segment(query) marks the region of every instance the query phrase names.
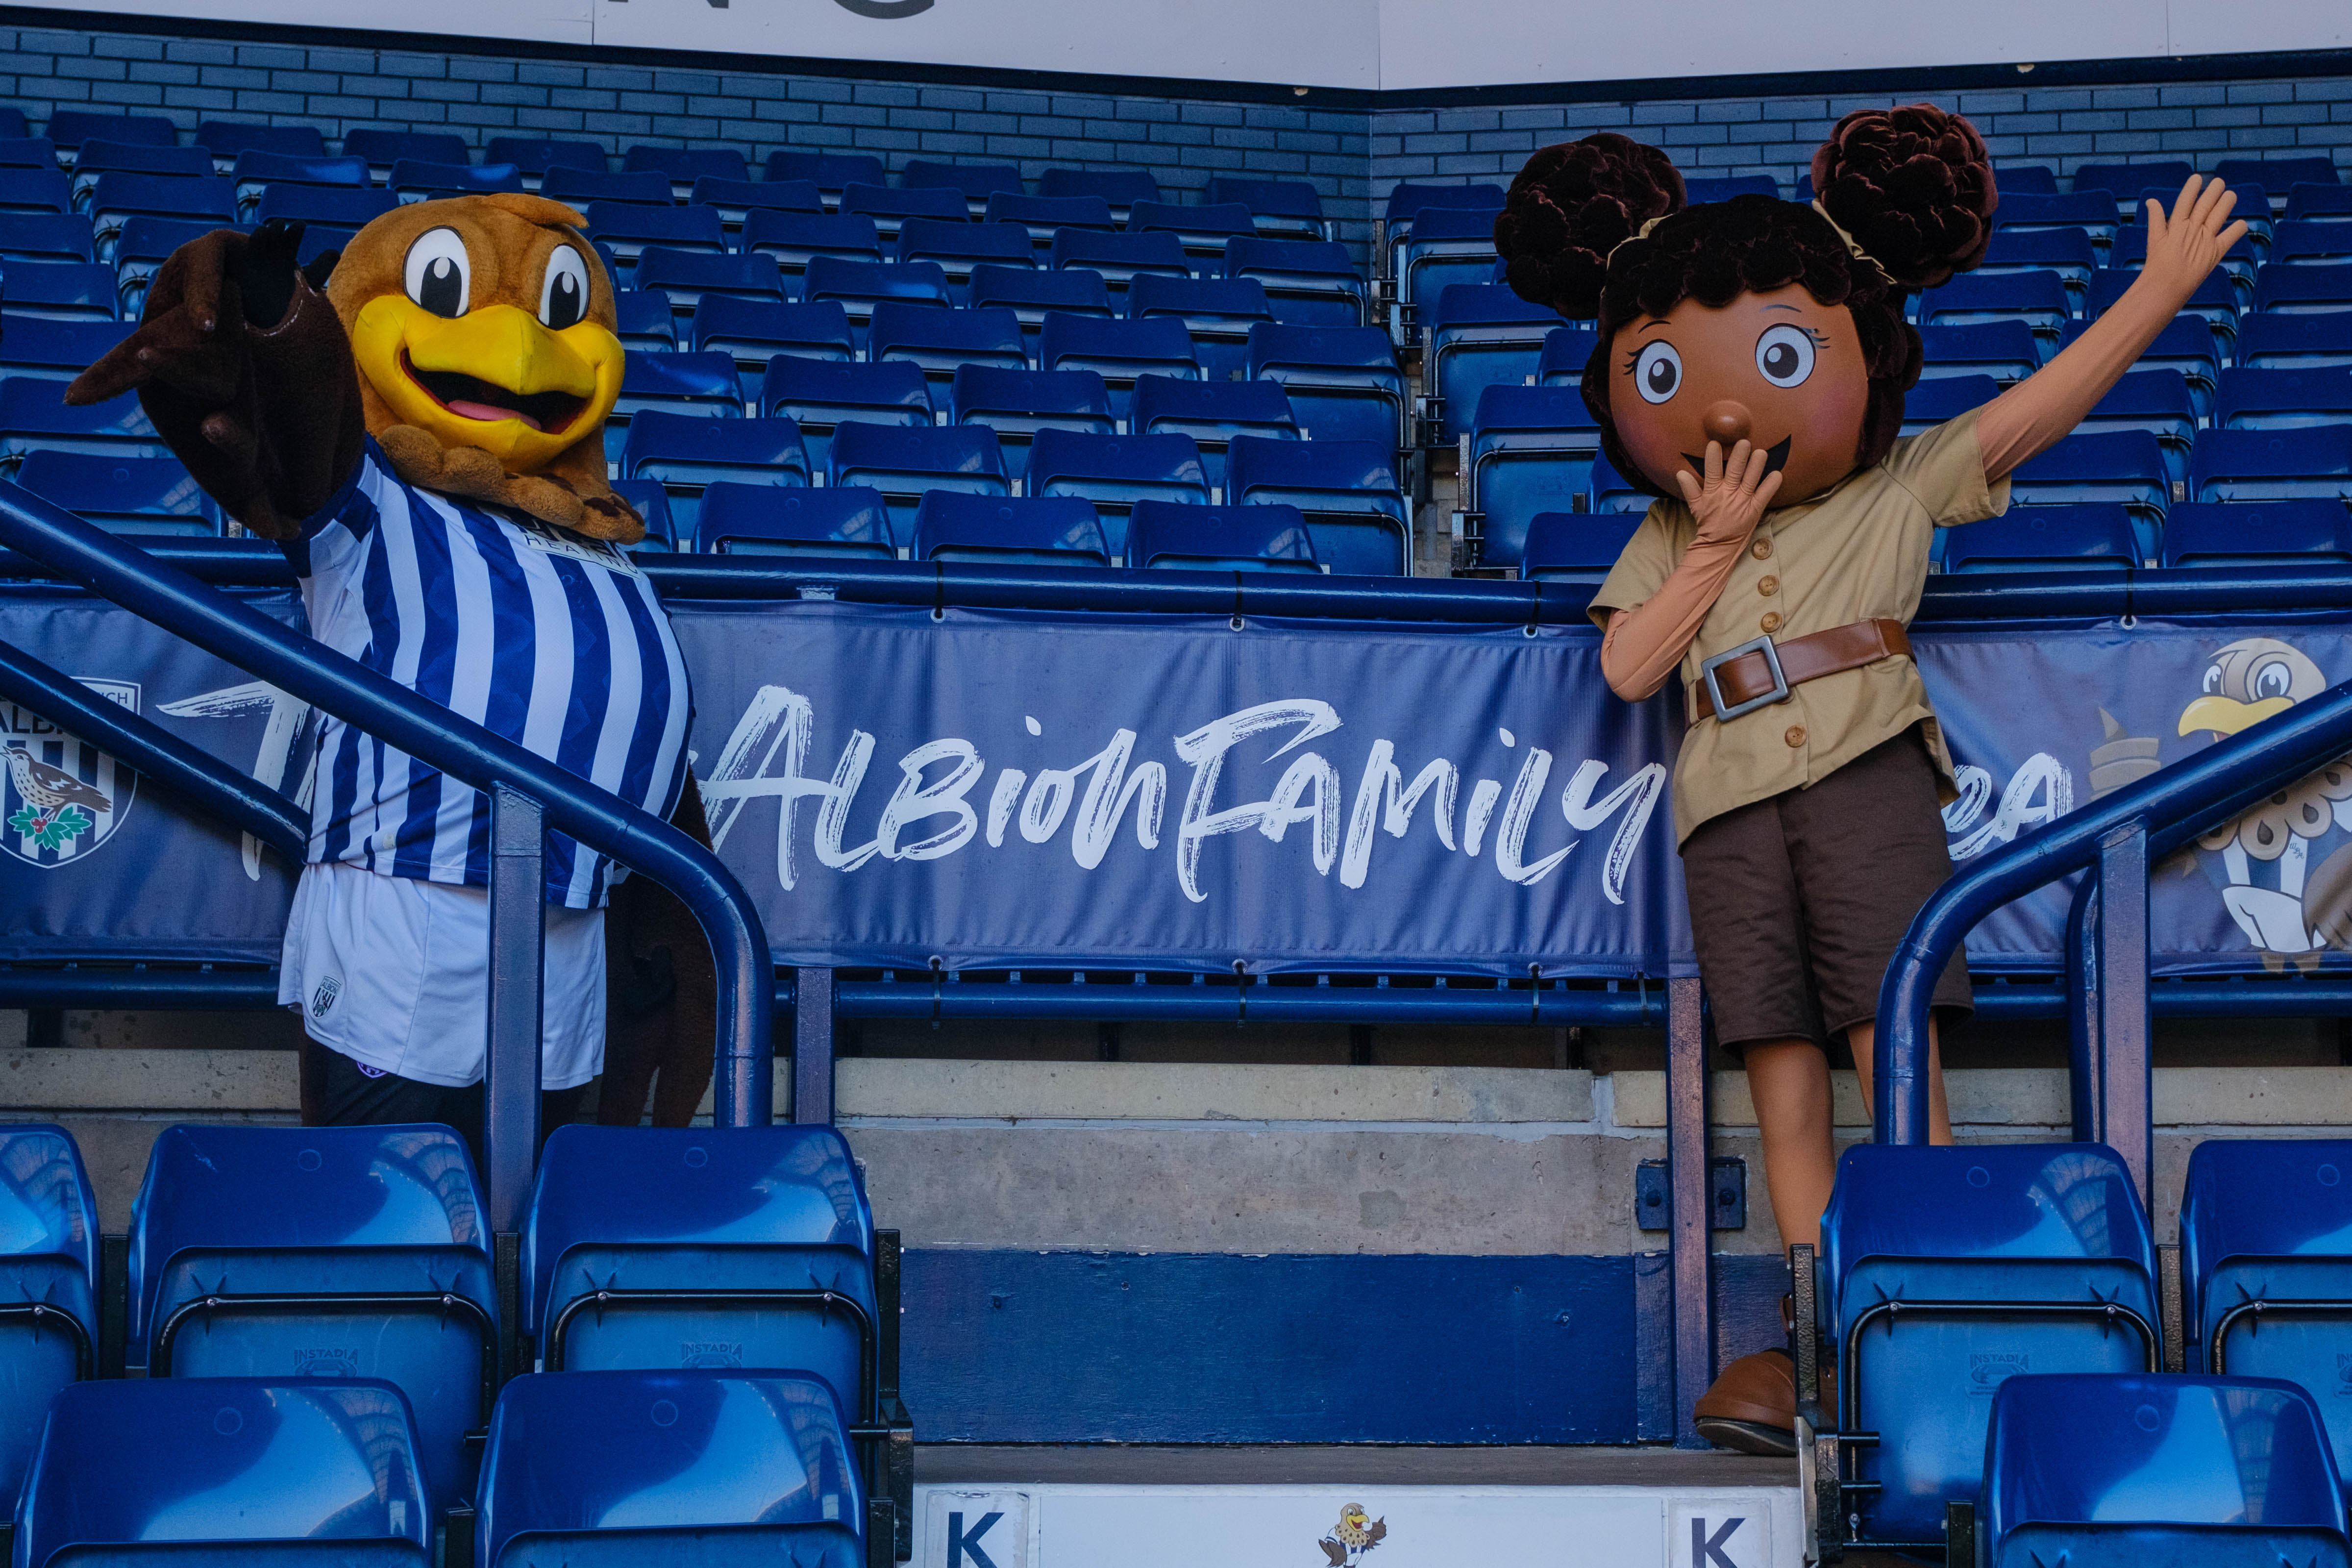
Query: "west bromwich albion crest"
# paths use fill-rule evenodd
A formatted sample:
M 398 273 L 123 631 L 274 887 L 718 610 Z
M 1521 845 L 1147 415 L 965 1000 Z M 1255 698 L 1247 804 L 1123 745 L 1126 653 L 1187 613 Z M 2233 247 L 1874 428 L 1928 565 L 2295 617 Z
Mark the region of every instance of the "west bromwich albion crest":
M 89 854 L 112 836 L 131 810 L 137 777 L 136 771 L 16 703 L 0 701 L 0 849 L 26 863 L 47 868 L 65 865 Z M 79 682 L 99 695 L 137 712 L 141 689 L 136 683 L 86 679 Z

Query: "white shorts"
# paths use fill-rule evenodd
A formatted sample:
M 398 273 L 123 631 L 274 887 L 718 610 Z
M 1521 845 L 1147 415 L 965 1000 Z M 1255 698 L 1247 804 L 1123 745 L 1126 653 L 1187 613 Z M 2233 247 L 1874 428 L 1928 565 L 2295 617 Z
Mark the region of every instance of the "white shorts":
M 368 1068 L 441 1087 L 464 1088 L 482 1079 L 487 1048 L 488 899 L 486 889 L 395 877 L 341 863 L 305 865 L 296 889 L 285 935 L 278 1001 L 302 1014 L 309 1037 Z M 583 1085 L 601 1071 L 606 1023 L 604 910 L 575 910 L 545 906 L 541 1086 L 550 1091 Z

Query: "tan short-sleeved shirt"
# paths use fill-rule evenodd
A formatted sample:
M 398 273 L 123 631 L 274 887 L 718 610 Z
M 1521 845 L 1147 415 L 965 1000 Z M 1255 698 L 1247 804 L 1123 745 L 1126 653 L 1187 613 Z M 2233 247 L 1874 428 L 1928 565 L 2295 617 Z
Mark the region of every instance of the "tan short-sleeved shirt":
M 1680 674 L 1686 699 L 1706 658 L 1768 634 L 1780 642 L 1870 618 L 1912 619 L 1923 592 L 1934 528 L 1979 521 L 2007 510 L 2009 481 L 1987 482 L 1973 410 L 1896 445 L 1881 463 L 1852 475 L 1815 500 L 1766 513 L 1683 660 Z M 1706 719 L 1687 730 L 1673 783 L 1678 844 L 1711 817 L 1793 788 L 1807 786 L 1914 725 L 1920 725 L 1948 803 L 1955 791 L 1950 757 L 1913 659 L 1898 657 L 1797 685 L 1789 699 L 1726 722 Z M 1696 536 L 1689 506 L 1679 499 L 1654 501 L 1590 608 L 1604 630 L 1610 611 L 1637 607 L 1659 591 Z

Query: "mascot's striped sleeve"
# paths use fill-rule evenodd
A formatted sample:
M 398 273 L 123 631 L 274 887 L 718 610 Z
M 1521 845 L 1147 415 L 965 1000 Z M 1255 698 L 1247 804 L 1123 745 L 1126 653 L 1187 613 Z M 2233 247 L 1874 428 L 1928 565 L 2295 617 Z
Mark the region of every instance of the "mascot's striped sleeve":
M 401 482 L 371 438 L 352 480 L 283 546 L 299 578 L 313 637 L 390 679 L 665 819 L 680 791 L 690 700 L 687 670 L 654 589 L 618 547 Z M 438 883 L 488 887 L 490 840 L 488 796 L 330 717 L 319 732 L 309 861 L 358 864 L 381 873 Z M 571 910 L 600 908 L 625 868 L 551 832 L 546 864 L 546 900 Z

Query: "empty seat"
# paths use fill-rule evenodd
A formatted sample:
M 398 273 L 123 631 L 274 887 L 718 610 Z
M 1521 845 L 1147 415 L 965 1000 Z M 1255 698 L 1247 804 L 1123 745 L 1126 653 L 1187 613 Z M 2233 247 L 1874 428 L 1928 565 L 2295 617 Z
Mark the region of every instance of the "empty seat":
M 630 288 L 614 289 L 615 334 L 625 348 L 633 353 L 673 353 L 678 345 L 677 322 L 666 294 Z
M 678 250 L 661 244 L 642 250 L 630 277 L 634 288 L 664 293 L 677 316 L 690 318 L 704 300 L 724 297 L 776 304 L 785 303 L 788 295 L 781 271 L 773 258 L 755 253 L 731 254 Z
M 855 261 L 880 263 L 882 253 L 873 220 L 861 215 L 817 214 L 755 208 L 747 214 L 740 234 L 740 249 L 773 257 L 789 280 L 801 281 L 811 260 L 823 257 Z
M 1001 192 L 1020 195 L 1026 193 L 1019 170 L 1010 164 L 960 164 L 910 159 L 900 171 L 901 185 L 906 188 L 950 188 L 965 196 L 968 216 L 978 219 L 985 215 L 990 197 Z
M 1398 297 L 1412 313 L 1411 320 L 1426 321 L 1447 288 L 1492 285 L 1497 266 L 1493 215 L 1482 209 L 1440 208 L 1423 211 L 1399 251 Z M 1557 311 L 1549 313 L 1557 324 Z
M 444 163 L 467 163 L 472 162 L 472 152 L 462 137 L 453 133 L 365 128 L 348 131 L 341 139 L 341 153 L 363 157 L 370 164 L 373 179 L 384 180 L 394 163 L 405 159 Z M 498 142 L 494 141 L 487 162 L 522 162 L 498 151 Z
M 2275 205 L 2283 206 L 2285 194 L 2296 184 L 2333 184 L 2341 182 L 2331 157 L 2319 154 L 2297 157 L 2268 158 L 2227 158 L 2217 161 L 2213 174 L 2233 188 L 2253 186 L 2280 193 Z
M 1351 327 L 1366 324 L 1368 313 L 1366 288 L 1345 247 L 1335 242 L 1239 238 L 1227 246 L 1223 271 L 1225 277 L 1255 279 L 1265 289 L 1275 319 L 1287 325 Z
M 365 159 L 356 156 L 298 156 L 254 149 L 239 155 L 230 173 L 239 215 L 249 215 L 270 184 L 362 188 L 371 185 L 371 171 Z
M 1137 203 L 1130 212 L 1127 226 L 1133 232 L 1168 232 L 1176 236 L 1187 255 L 1198 258 L 1222 258 L 1230 241 L 1236 237 L 1256 237 L 1256 229 L 1250 210 L 1238 203 L 1187 205 L 1151 201 Z
M 1988 375 L 2005 385 L 2022 379 L 2039 368 L 2042 351 L 2032 327 L 2022 321 L 2011 319 L 1962 326 L 1925 326 L 1920 329 L 1923 349 L 1922 381 L 1950 375 L 1969 376 Z
M 466 1436 L 488 1425 L 499 1363 L 499 1311 L 481 1194 L 465 1142 L 445 1125 L 385 1128 L 168 1127 L 156 1141 L 133 1212 L 131 1238 L 129 1365 L 145 1367 L 149 1379 L 285 1376 L 383 1379 L 403 1393 L 415 1420 L 416 1457 L 436 1510 L 444 1510 L 471 1492 L 475 1458 Z
M 33 452 L 44 450 L 81 453 L 104 457 L 163 458 L 171 454 L 134 394 L 124 394 L 99 404 L 69 406 L 63 402 L 65 381 L 10 375 L 0 381 L 0 475 L 10 475 Z
M 973 268 L 968 286 L 968 303 L 974 308 L 1002 307 L 1013 310 L 1021 323 L 1034 360 L 1046 315 L 1056 312 L 1108 320 L 1114 312 L 1108 291 L 1100 274 L 1086 269 L 1054 271 L 1028 268 L 983 265 Z
M 667 177 L 653 171 L 614 174 L 601 168 L 588 169 L 560 165 L 546 169 L 541 177 L 540 194 L 582 209 L 599 203 L 635 205 L 663 207 L 673 205 L 673 198 Z M 528 178 L 528 164 L 522 164 Z
M 2290 187 L 2284 216 L 2291 221 L 2329 220 L 2340 222 L 2352 217 L 2352 185 L 2300 182 Z
M 1994 165 L 1997 187 L 2003 193 L 2057 195 L 2056 173 L 2047 165 L 1999 163 Z M 2079 189 L 2083 183 L 2078 181 L 2074 183 Z
M 855 420 L 835 426 L 826 459 L 831 485 L 863 484 L 881 491 L 890 510 L 894 538 L 911 538 L 915 509 L 926 492 L 939 489 L 996 496 L 1010 494 L 1010 485 L 996 432 L 982 426 L 891 426 Z
M 1150 173 L 1140 170 L 1081 170 L 1048 167 L 1039 181 L 1039 195 L 1048 199 L 1079 197 L 1099 198 L 1110 206 L 1115 221 L 1127 225 L 1131 208 L 1138 203 L 1157 202 L 1161 198 L 1158 184 Z
M 1204 201 L 1216 204 L 1239 203 L 1250 211 L 1257 236 L 1269 238 L 1327 241 L 1332 237 L 1317 188 L 1311 183 L 1217 175 L 1210 178 L 1204 191 Z
M 934 386 L 945 386 L 960 366 L 970 364 L 1017 370 L 1028 368 L 1026 343 L 1018 320 L 1009 309 L 940 310 L 930 306 L 886 300 L 876 304 L 867 332 L 867 359 L 876 362 L 900 360 L 918 364 Z
M 1138 320 L 1165 317 L 1181 321 L 1191 338 L 1204 377 L 1214 382 L 1241 378 L 1246 367 L 1248 332 L 1255 324 L 1274 321 L 1263 286 L 1253 279 L 1177 279 L 1148 274 L 1134 279 L 1126 300 L 1128 317 Z
M 94 262 L 95 251 L 89 222 L 70 215 L 0 213 L 0 262 Z
M 522 176 L 519 166 L 512 163 L 474 164 L 444 164 L 404 158 L 394 163 L 387 179 L 387 186 L 401 204 L 460 195 L 523 191 Z
M 802 297 L 806 301 L 838 300 L 849 316 L 855 334 L 863 342 L 866 326 L 878 303 L 893 301 L 947 309 L 950 305 L 943 271 L 935 262 L 873 263 L 820 255 L 810 259 L 803 279 Z
M 1124 419 L 1133 384 L 1139 375 L 1148 374 L 1198 379 L 1201 373 L 1192 339 L 1181 320 L 1164 317 L 1146 320 L 1108 320 L 1049 312 L 1042 327 L 1035 363 L 1041 370 L 1090 370 L 1101 375 L 1110 392 L 1114 412 Z
M 56 321 L 35 317 L 21 317 L 11 314 L 0 315 L 0 374 L 11 377 L 26 376 L 71 382 L 93 363 L 130 335 L 133 328 L 130 322 Z
M 1225 498 L 1227 504 L 1295 506 L 1305 515 L 1318 563 L 1334 574 L 1351 575 L 1402 575 L 1411 572 L 1411 514 L 1396 484 L 1391 450 L 1381 443 L 1339 439 L 1292 441 L 1238 435 L 1228 445 Z
M 1404 383 L 1387 334 L 1376 327 L 1329 328 L 1260 325 L 1251 331 L 1246 368 L 1250 379 L 1266 378 L 1283 384 L 1303 435 L 1316 440 L 1371 439 L 1394 448 L 1400 441 L 1405 401 Z
M 228 173 L 239 154 L 247 151 L 264 151 L 293 157 L 324 157 L 325 146 L 318 128 L 306 124 L 278 125 L 251 122 L 208 121 L 199 123 L 192 141 L 212 155 L 215 173 Z
M 851 183 L 881 186 L 887 180 L 880 158 L 864 154 L 820 153 L 780 150 L 770 153 L 763 166 L 762 178 L 768 182 L 807 181 L 817 185 L 830 209 L 837 205 L 842 193 Z
M 1133 506 L 1128 523 L 1127 562 L 1133 568 L 1230 572 L 1320 573 L 1304 515 L 1297 508 L 1279 504 L 1202 506 L 1143 500 Z
M 698 180 L 708 178 L 750 183 L 750 169 L 742 152 L 733 147 L 705 147 L 701 148 L 632 145 L 623 153 L 623 170 L 629 173 L 655 172 L 668 177 L 675 200 L 687 200 Z
M 2289 266 L 2269 265 L 2262 268 L 2256 277 L 2254 310 L 2285 315 L 2352 310 L 2352 263 Z
M 2119 503 L 2013 507 L 2002 516 L 1945 531 L 1941 557 L 1946 572 L 2095 570 L 2124 571 L 2140 564 L 2144 556 L 2128 511 Z
M 117 281 L 114 269 L 99 264 L 73 262 L 27 262 L 6 267 L 5 279 L 5 305 L 8 315 L 70 321 L 114 321 L 118 317 Z
M 772 360 L 779 356 L 845 362 L 854 358 L 854 340 L 845 311 L 837 300 L 797 305 L 744 299 L 725 293 L 704 296 L 689 325 L 689 340 L 695 351 L 726 353 L 734 358 L 748 402 L 756 402 L 760 384 Z
M 638 411 L 661 410 L 705 417 L 740 417 L 744 412 L 740 382 L 732 357 L 723 353 L 677 353 L 626 355 L 621 388 L 605 426 L 605 446 L 608 461 L 617 462 L 625 438 L 627 426 Z
M 751 212 L 761 209 L 820 214 L 824 210 L 821 194 L 814 183 L 805 181 L 762 182 L 719 179 L 707 176 L 695 181 L 687 197 L 693 205 L 708 207 L 719 213 L 723 226 L 730 232 L 741 229 Z
M 1225 457 L 1229 442 L 1236 436 L 1247 435 L 1275 439 L 1299 439 L 1299 432 L 1286 395 L 1279 384 L 1267 380 L 1200 381 L 1144 374 L 1136 381 L 1128 416 L 1129 429 L 1138 434 L 1181 434 L 1192 437 L 1199 447 L 1213 497 L 1222 493 L 1225 483 Z
M 2041 269 L 1989 276 L 1963 275 L 1921 295 L 1916 311 L 1920 326 L 1964 326 L 2007 321 L 2022 321 L 2033 331 L 2045 359 L 2055 351 L 2073 309 L 2064 280 L 2055 270 Z
M 436 1519 L 419 1473 L 416 1436 L 401 1392 L 381 1380 L 351 1377 L 327 1382 L 297 1377 L 90 1381 L 62 1391 L 50 1409 L 16 1521 L 16 1561 L 30 1564 L 121 1564 L 152 1561 L 201 1568 L 236 1568 L 260 1562 L 336 1568 L 426 1568 L 433 1563 Z
M 805 1568 L 866 1568 L 867 1505 L 840 1402 L 822 1382 L 799 1373 L 649 1370 L 519 1377 L 506 1386 L 484 1456 L 482 1489 L 467 1561 L 489 1568 L 564 1563 L 578 1568 L 717 1562 L 763 1562 Z
M 2086 233 L 2078 229 L 2023 229 L 1997 230 L 1984 259 L 1972 275 L 1981 277 L 2045 270 L 2056 272 L 2063 282 L 2076 313 L 2099 261 Z M 2145 250 L 2143 230 L 2141 254 Z
M 792 418 L 800 426 L 813 471 L 831 472 L 830 444 L 836 428 L 849 422 L 927 428 L 935 423 L 929 384 L 919 367 L 908 363 L 848 363 L 781 355 L 770 362 L 761 382 L 757 405 L 763 414 Z
M 1493 284 L 1455 284 L 1444 290 L 1425 321 L 1429 354 L 1435 370 L 1431 381 L 1444 403 L 1443 439 L 1454 440 L 1466 431 L 1482 393 L 1491 386 L 1532 384 L 1538 378 L 1548 337 L 1560 325 L 1557 310 L 1527 302 L 1507 286 Z
M 2235 363 L 2251 367 L 2273 369 L 2316 368 L 2352 365 L 2352 310 L 2326 314 L 2251 314 L 2240 320 Z
M 624 478 L 657 480 L 666 491 L 673 527 L 682 536 L 697 533 L 699 500 L 707 486 L 716 481 L 805 487 L 811 482 L 808 460 L 798 426 L 788 417 L 712 419 L 647 408 L 638 413 L 629 426 L 617 465 Z
M 805 489 L 749 484 L 719 480 L 703 490 L 693 545 L 700 552 L 814 557 L 822 559 L 895 561 L 901 557 L 883 496 L 871 487 L 853 485 Z
M 2352 563 L 2352 516 L 2341 503 L 2326 500 L 2306 499 L 2277 501 L 2182 502 L 2167 510 L 2162 560 L 2166 567 L 2263 565 L 2287 563 Z M 2352 1461 L 2352 1451 L 2339 1457 Z
M 1485 515 L 1480 565 L 1513 566 L 1520 563 L 1527 530 L 1535 515 L 1547 511 L 1572 511 L 1590 494 L 1591 468 L 1601 448 L 1599 427 L 1578 389 L 1497 384 L 1485 388 L 1468 422 L 1469 458 L 1465 484 L 1470 509 Z
M 520 136 L 493 136 L 483 149 L 484 163 L 514 163 L 522 172 L 530 189 L 540 189 L 541 178 L 551 169 L 563 168 L 603 174 L 610 167 L 605 149 L 594 142 Z
M 1207 505 L 1210 498 L 1206 475 L 1196 447 L 1189 437 L 1177 435 L 1100 435 L 1046 428 L 1034 437 L 1025 487 L 1031 496 L 1079 496 L 1092 503 L 1100 516 L 1113 562 L 1124 557 L 1127 515 L 1139 500 L 1160 500 L 1185 504 Z
M 184 176 L 207 176 L 215 173 L 210 154 L 201 147 L 154 146 L 136 143 L 89 142 L 83 146 L 69 178 L 70 205 L 74 210 L 88 212 L 98 176 L 114 171 Z
M 1556 327 L 1545 336 L 1536 369 L 1537 384 L 1550 386 L 1580 386 L 1599 342 L 1597 332 L 1586 329 Z
M 2222 373 L 2213 414 L 2214 425 L 2228 428 L 2288 428 L 2311 425 L 2352 423 L 2352 365 L 2306 369 L 2232 368 Z M 9 307 L 16 308 L 12 290 Z
M 185 177 L 115 172 L 102 174 L 94 190 L 91 206 L 93 235 L 100 260 L 112 261 L 115 243 L 124 224 L 132 217 L 144 216 L 226 224 L 235 219 L 233 187 L 228 180 L 215 176 Z M 0 199 L 5 199 L 7 174 L 0 171 Z
M 98 1375 L 99 1212 L 95 1194 L 75 1142 L 61 1127 L 27 1122 L 0 1129 L 0 1385 L 8 1391 L 0 1407 L 0 1500 L 13 1508 L 25 1480 L 49 1401 L 60 1389 Z M 18 742 L 37 762 L 58 763 L 43 742 Z M 0 409 L 6 405 L 5 385 L 0 385 Z
M 2227 340 L 2233 340 L 2239 315 L 2240 300 L 2233 281 L 2227 273 L 2218 268 L 2202 279 L 2183 307 L 2183 313 L 2202 316 L 2211 329 Z M 2095 321 L 2116 303 L 2137 277 L 2137 271 L 2109 268 L 2095 273 L 2084 304 L 2084 318 Z
M 2287 429 L 2209 429 L 2200 432 L 2192 453 L 2188 494 L 2200 501 L 2314 498 L 2352 500 L 2352 425 L 2332 425 Z
M 58 161 L 55 144 L 46 138 L 15 138 L 0 137 L 0 168 L 31 169 L 52 173 L 58 168 Z
M 1106 233 L 1085 229 L 1066 228 L 1056 231 L 1048 252 L 1049 264 L 1055 268 L 1083 268 L 1098 272 L 1114 294 L 1123 294 L 1137 275 L 1153 273 L 1174 278 L 1192 277 L 1192 268 L 1175 235 L 1168 233 Z
M 1995 226 L 2020 229 L 2082 228 L 2096 247 L 2103 249 L 2113 240 L 2120 221 L 2116 192 L 2078 189 L 2068 195 L 2042 195 L 2002 191 L 2000 205 L 1994 216 Z
M 2316 264 L 2340 264 L 2352 260 L 2352 224 L 2336 221 L 2284 221 L 2276 226 L 2269 258 L 2270 265 Z
M 886 243 L 895 238 L 906 221 L 924 216 L 937 221 L 968 222 L 969 215 L 961 193 L 950 188 L 898 189 L 879 184 L 851 184 L 842 191 L 838 209 L 845 213 L 861 213 L 874 219 L 878 235 Z
M 205 493 L 175 457 L 139 458 L 45 449 L 30 452 L 16 474 L 16 483 L 94 524 L 118 533 L 217 537 L 224 532 L 224 519 L 216 502 Z
M 1769 174 L 1706 178 L 1685 177 L 1685 193 L 1688 205 L 1730 200 L 1735 196 L 1753 195 L 1777 198 L 1780 195 L 1779 181 Z
M 397 199 L 390 191 L 373 187 L 352 188 L 306 185 L 272 184 L 265 188 L 252 211 L 251 219 L 257 225 L 276 219 L 302 222 L 307 226 L 306 239 L 313 238 L 319 230 L 337 230 L 347 237 L 398 206 Z
M 1118 429 L 1102 376 L 1089 370 L 1034 371 L 967 363 L 954 371 L 945 404 L 951 423 L 985 425 L 997 432 L 1010 479 L 1017 489 L 1025 478 L 1029 445 L 1037 431 L 1052 428 L 1109 436 Z
M 72 210 L 71 189 L 68 175 L 54 169 L 0 168 L 0 213 L 10 214 L 65 216 Z
M 2076 426 L 2075 434 L 2095 434 L 2124 430 L 2143 430 L 2157 437 L 2169 483 L 2184 481 L 2198 419 L 2186 379 L 2177 369 L 2160 367 L 2128 371 Z M 2347 405 L 2347 417 L 2352 417 L 2352 405 Z
M 648 247 L 719 255 L 728 251 L 727 237 L 716 209 L 692 206 L 660 206 L 600 200 L 587 204 L 585 233 L 625 268 L 633 266 L 638 256 Z
M 924 496 L 914 516 L 911 559 L 990 565 L 1040 565 L 1104 569 L 1113 563 L 1096 506 L 1078 496 L 992 497 L 934 489 Z
M 974 268 L 982 265 L 1026 268 L 1034 267 L 1034 254 L 1027 236 L 1014 226 L 924 217 L 908 217 L 898 233 L 896 255 L 899 261 L 930 261 L 941 266 L 953 303 L 970 302 L 970 282 Z
M 1505 205 L 1507 193 L 1501 185 L 1480 184 L 1426 184 L 1403 183 L 1391 187 L 1383 205 L 1383 219 L 1393 239 L 1409 231 L 1417 214 L 1427 208 L 1473 208 L 1496 211 Z
M 2158 437 L 2143 428 L 2073 434 L 2014 470 L 2011 479 L 2012 502 L 2021 507 L 2086 502 L 2116 502 L 2127 508 L 2140 542 L 2139 557 L 2152 560 L 2158 553 L 2163 511 L 2171 495 L 2171 485 Z
M 1922 380 L 1905 395 L 1903 420 L 1899 434 L 1906 437 L 1920 434 L 1959 415 L 1982 406 L 2000 395 L 2002 386 L 1988 375 L 1956 375 Z
M 615 493 L 636 511 L 646 529 L 646 538 L 628 549 L 632 554 L 677 552 L 683 547 L 670 512 L 667 494 L 657 481 L 623 479 L 609 481 Z
M 1596 508 L 1591 513 L 1542 512 L 1529 519 L 1518 572 L 1523 580 L 1586 583 L 1597 587 L 1609 573 L 1644 519 L 1642 511 Z
M 168 147 L 177 145 L 178 128 L 168 119 L 159 116 L 127 116 L 112 111 L 58 108 L 52 112 L 43 131 L 59 150 L 62 161 L 70 168 L 81 146 L 93 142 L 143 144 Z
M 2102 191 L 2113 194 L 2117 201 L 2119 216 L 2127 224 L 2139 221 L 2138 203 L 2134 194 L 2142 190 L 2168 188 L 2176 196 L 2195 170 L 2186 160 L 2139 162 L 2089 162 L 2077 165 L 2072 175 L 2072 188 L 2077 191 Z M 2011 194 L 2009 185 L 1996 175 L 2003 198 Z
M 2102 1144 L 1916 1146 L 1867 1144 L 1844 1151 L 1822 1229 L 1820 1326 L 1838 1359 L 1839 1432 L 1875 1436 L 1872 1442 L 1845 1441 L 1850 1480 L 1870 1489 L 1848 1494 L 1843 1510 L 1859 1516 L 1864 1540 L 1942 1542 L 1947 1502 L 1973 1500 L 1984 1471 L 1989 1393 L 2013 1373 L 2144 1373 L 2159 1366 L 2155 1248 L 2147 1216 L 2121 1159 Z
M 1001 191 L 990 196 L 983 212 L 985 222 L 1016 225 L 1029 234 L 1034 247 L 1042 252 L 1049 248 L 1056 233 L 1065 228 L 1110 232 L 1118 227 L 1108 203 L 1098 196 L 1044 197 Z
M 2024 1375 L 2004 1380 L 1990 1401 L 1978 1525 L 1981 1563 L 1989 1568 L 2126 1568 L 2126 1564 L 2197 1563 L 2201 1568 L 2342 1568 L 2352 1562 L 2339 1470 L 2330 1456 L 2315 1400 L 2301 1387 L 2259 1377 Z

